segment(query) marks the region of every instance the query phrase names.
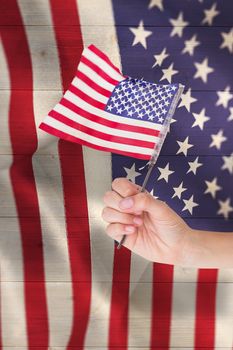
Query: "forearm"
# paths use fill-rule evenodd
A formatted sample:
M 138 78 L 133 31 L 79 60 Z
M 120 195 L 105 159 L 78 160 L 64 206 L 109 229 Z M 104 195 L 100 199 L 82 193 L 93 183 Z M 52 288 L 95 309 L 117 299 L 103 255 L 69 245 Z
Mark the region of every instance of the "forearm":
M 187 242 L 184 257 L 183 266 L 191 266 L 199 268 L 233 268 L 233 232 L 216 232 L 196 230 L 190 229 L 190 231 L 187 238 Z

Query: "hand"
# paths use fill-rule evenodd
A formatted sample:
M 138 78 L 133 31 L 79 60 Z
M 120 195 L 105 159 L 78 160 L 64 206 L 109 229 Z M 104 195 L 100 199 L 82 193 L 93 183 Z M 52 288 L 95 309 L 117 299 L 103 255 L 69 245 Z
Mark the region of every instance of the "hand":
M 112 184 L 112 191 L 107 191 L 104 197 L 104 202 L 106 206 L 103 210 L 102 217 L 105 221 L 109 223 L 106 230 L 107 234 L 119 243 L 123 235 L 127 235 L 123 245 L 135 253 L 150 261 L 171 264 L 185 264 L 185 257 L 187 254 L 187 245 L 189 234 L 191 229 L 180 216 L 173 211 L 165 202 L 156 199 L 148 193 L 140 193 L 141 187 L 132 183 L 124 178 L 116 178 Z

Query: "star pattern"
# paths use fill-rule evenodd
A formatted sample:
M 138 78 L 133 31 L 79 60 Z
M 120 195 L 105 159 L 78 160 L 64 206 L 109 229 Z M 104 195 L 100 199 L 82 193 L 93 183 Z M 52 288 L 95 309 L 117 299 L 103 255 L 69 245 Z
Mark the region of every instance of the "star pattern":
M 184 42 L 185 46 L 183 50 L 182 51 L 183 54 L 187 53 L 191 56 L 193 56 L 194 52 L 194 49 L 201 44 L 199 43 L 201 42 L 197 41 L 197 35 L 193 35 L 189 40 L 187 40 Z
M 208 75 L 209 74 L 215 71 L 214 70 L 214 69 L 208 66 L 208 58 L 205 58 L 202 62 L 202 63 L 195 62 L 194 64 L 196 68 L 196 72 L 194 76 L 194 78 L 201 78 L 204 83 L 207 83 Z
M 125 72 L 135 74 L 137 67 L 140 67 L 139 76 L 144 76 L 150 81 L 166 84 L 182 83 L 186 88 L 181 96 L 169 126 L 167 136 L 148 185 L 151 191 L 156 190 L 156 196 L 165 201 L 175 209 L 184 218 L 192 216 L 197 219 L 192 222 L 198 222 L 199 217 L 205 217 L 205 225 L 211 229 L 221 230 L 226 220 L 226 230 L 232 229 L 233 211 L 228 209 L 233 207 L 233 192 L 231 188 L 233 171 L 233 82 L 231 73 L 233 48 L 233 28 L 229 26 L 229 18 L 227 14 L 232 5 L 217 0 L 209 1 L 198 0 L 182 2 L 174 2 L 174 6 L 163 0 L 147 0 L 142 12 L 144 2 L 140 2 L 140 13 L 138 7 L 132 8 L 132 17 L 137 11 L 136 24 L 144 20 L 143 28 L 153 33 L 146 38 L 147 48 L 142 56 L 142 43 L 131 47 L 132 53 L 128 55 L 128 49 L 125 51 L 126 43 L 123 39 L 122 52 Z M 145 176 L 145 169 L 139 170 L 144 163 L 136 163 L 136 169 L 143 175 L 136 177 L 136 181 L 142 182 Z M 131 169 L 132 163 L 129 159 L 129 165 L 123 165 Z M 128 31 L 130 45 L 132 33 Z M 149 115 L 145 115 L 143 120 L 149 120 Z M 159 116 L 155 121 L 159 124 Z M 220 220 L 214 221 L 215 216 Z M 136 117 L 134 113 L 131 118 Z
M 212 25 L 214 19 L 220 12 L 216 9 L 217 5 L 215 2 L 210 9 L 206 10 L 204 10 L 205 17 L 204 18 L 202 21 L 202 25 L 203 24 L 207 23 L 208 25 Z
M 178 73 L 178 71 L 177 70 L 173 70 L 174 63 L 173 65 L 173 63 L 166 69 L 164 69 L 162 70 L 163 74 L 162 79 L 161 77 L 160 81 L 167 79 L 165 80 L 168 80 L 169 84 L 170 82 L 171 84 L 172 76 Z
M 176 154 L 183 153 L 186 157 L 187 155 L 188 149 L 192 147 L 193 147 L 193 145 L 188 143 L 189 139 L 188 135 L 183 142 L 181 141 L 177 141 L 178 145 L 179 145 L 179 149 L 176 153 Z
M 134 162 L 133 165 L 132 164 L 131 168 L 124 167 L 124 169 L 127 175 L 126 178 L 134 183 L 135 183 L 135 181 L 136 177 L 141 175 L 141 173 L 136 171 L 135 164 Z
M 168 181 L 168 179 L 171 174 L 175 172 L 169 169 L 169 163 L 167 163 L 167 166 L 166 164 L 165 168 L 158 167 L 159 173 L 160 171 L 160 175 L 158 179 L 158 180 L 162 180 L 163 178 L 167 183 Z
M 194 196 L 192 195 L 188 200 L 184 199 L 183 198 L 183 203 L 184 201 L 185 205 L 182 210 L 183 211 L 188 210 L 190 213 L 191 215 L 193 212 L 193 208 L 198 206 L 199 204 L 194 202 Z
M 223 156 L 222 158 L 224 163 L 221 168 L 222 170 L 226 170 L 229 171 L 229 174 L 233 174 L 233 153 L 229 156 Z
M 163 5 L 163 0 L 150 0 L 149 7 L 147 8 L 151 9 L 155 7 L 156 7 L 161 11 L 163 11 L 164 10 Z
M 215 147 L 219 150 L 220 150 L 222 143 L 226 141 L 227 139 L 223 134 L 223 130 L 218 130 L 220 131 L 216 134 L 213 134 L 211 135 L 212 141 L 209 147 Z
M 218 186 L 217 182 L 217 178 L 216 177 L 211 181 L 205 181 L 207 187 L 204 193 L 207 194 L 209 193 L 215 200 L 216 197 L 216 192 L 222 189 L 222 187 Z
M 174 193 L 172 197 L 172 198 L 179 197 L 177 198 L 181 199 L 182 193 L 188 189 L 183 187 L 183 183 L 182 181 L 178 187 L 173 187 Z
M 233 208 L 230 203 L 230 198 L 228 198 L 224 201 L 220 200 L 218 201 L 220 208 L 217 213 L 220 215 L 222 214 L 226 220 L 229 216 L 229 213 L 233 211 Z
M 229 101 L 233 98 L 233 94 L 230 91 L 230 86 L 228 86 L 223 90 L 225 91 L 219 91 L 217 92 L 218 98 L 217 103 L 216 101 L 216 106 L 223 106 L 225 108 L 229 107 L 228 106 Z
M 141 20 L 139 23 L 139 24 L 138 28 L 133 28 L 131 27 L 129 28 L 130 30 L 134 35 L 134 40 L 132 44 L 132 46 L 134 46 L 138 44 L 141 44 L 146 50 L 147 46 L 147 42 L 146 40 L 152 33 L 153 32 L 144 29 L 144 22 Z
M 230 53 L 233 53 L 233 27 L 228 33 L 226 32 L 222 32 L 221 35 L 223 40 L 222 41 L 220 48 L 221 49 L 227 48 Z
M 113 114 L 133 119 L 140 119 L 140 120 L 153 122 L 159 124 L 164 124 L 165 121 L 175 95 L 178 89 L 178 84 L 166 85 L 156 84 L 147 82 L 141 79 L 134 79 L 129 77 L 119 83 L 115 89 L 108 102 L 106 109 Z
M 189 166 L 189 170 L 187 171 L 187 175 L 190 171 L 191 172 L 195 175 L 196 175 L 197 169 L 203 165 L 202 163 L 198 163 L 198 161 L 199 157 L 198 157 L 194 160 L 196 161 L 190 162 L 188 162 Z
M 205 115 L 205 108 L 203 108 L 199 114 L 197 113 L 193 113 L 193 117 L 195 118 L 195 122 L 193 123 L 192 127 L 199 126 L 199 127 L 202 131 L 204 127 L 204 123 L 208 121 L 210 118 Z
M 191 89 L 189 88 L 185 94 L 184 92 L 181 96 L 181 101 L 178 107 L 178 108 L 183 107 L 185 107 L 189 113 L 190 111 L 191 104 L 197 101 L 197 99 L 191 96 Z
M 176 35 L 178 35 L 178 37 L 182 37 L 184 28 L 189 24 L 187 21 L 184 21 L 183 16 L 183 12 L 180 12 L 177 18 L 178 19 L 170 19 L 170 23 L 174 26 L 173 27 L 172 31 L 170 35 L 172 37 Z
M 166 53 L 166 48 L 164 48 L 160 54 L 156 55 L 154 55 L 155 62 L 153 66 L 151 67 L 153 68 L 158 65 L 159 66 L 161 66 L 164 60 L 169 56 L 167 52 Z

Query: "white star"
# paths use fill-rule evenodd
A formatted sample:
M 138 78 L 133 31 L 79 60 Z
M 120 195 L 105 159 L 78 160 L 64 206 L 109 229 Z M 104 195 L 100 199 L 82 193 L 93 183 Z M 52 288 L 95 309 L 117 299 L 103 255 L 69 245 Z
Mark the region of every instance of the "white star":
M 222 158 L 224 163 L 221 168 L 222 170 L 226 170 L 225 169 L 229 171 L 230 174 L 233 174 L 233 153 L 229 156 L 223 156 Z
M 134 162 L 131 168 L 124 167 L 124 171 L 125 170 L 127 174 L 126 178 L 134 183 L 135 183 L 135 178 L 140 175 L 142 174 L 138 172 L 137 172 L 135 168 L 135 164 Z
M 187 210 L 191 213 L 189 214 L 192 214 L 193 208 L 199 205 L 193 201 L 193 196 L 194 198 L 193 194 L 188 200 L 183 199 L 183 201 L 185 204 L 184 209 L 183 207 L 182 211 Z
M 159 197 L 154 195 L 154 189 L 152 188 L 153 189 L 149 192 L 155 199 L 159 199 Z
M 197 39 L 197 35 L 193 35 L 191 39 L 185 41 L 185 46 L 183 50 L 182 49 L 182 53 L 186 53 L 186 52 L 190 54 L 191 57 L 194 53 L 194 48 L 201 44 L 200 43 L 200 42 L 195 39 Z
M 148 7 L 150 9 L 154 7 L 157 7 L 161 10 L 159 11 L 163 11 L 163 0 L 150 0 L 150 3 Z
M 193 147 L 193 145 L 188 143 L 188 141 L 189 137 L 187 136 L 185 140 L 183 142 L 179 141 L 176 141 L 179 145 L 180 146 L 179 149 L 176 154 L 183 153 L 186 157 L 188 149 L 192 147 Z
M 160 170 L 160 175 L 158 179 L 159 180 L 164 179 L 167 183 L 168 181 L 168 177 L 173 173 L 175 172 L 171 170 L 169 170 L 169 164 L 168 162 L 165 168 L 162 168 L 158 167 L 159 172 Z
M 161 66 L 165 58 L 169 56 L 166 52 L 166 48 L 164 48 L 162 52 L 158 55 L 154 55 L 155 61 L 154 66 L 153 64 L 152 68 L 156 66 L 157 65 Z
M 193 113 L 193 117 L 195 118 L 195 122 L 193 123 L 192 127 L 199 126 L 202 131 L 204 127 L 204 123 L 210 119 L 210 118 L 205 115 L 205 108 L 203 108 L 199 114 L 197 113 Z
M 233 54 L 233 27 L 228 33 L 226 32 L 222 32 L 221 35 L 223 39 L 223 41 L 220 47 L 220 49 L 222 49 L 227 48 L 231 54 L 232 52 Z
M 211 135 L 212 141 L 209 147 L 211 148 L 212 147 L 216 147 L 219 151 L 221 147 L 221 143 L 227 140 L 228 139 L 224 136 L 223 135 L 223 130 L 218 130 L 220 131 L 216 134 L 213 134 Z
M 168 127 L 168 132 L 170 132 L 171 127 L 170 129 L 171 125 L 172 124 L 176 122 L 178 121 L 176 120 L 173 118 L 172 118 Z
M 217 213 L 218 214 L 222 214 L 226 220 L 227 218 L 228 220 L 229 214 L 229 213 L 233 211 L 233 207 L 230 204 L 230 198 L 228 198 L 224 201 L 219 200 L 218 202 L 220 206 L 220 208 Z
M 196 172 L 199 167 L 203 165 L 203 163 L 198 163 L 198 158 L 200 157 L 198 157 L 194 160 L 196 161 L 190 162 L 188 162 L 189 166 L 189 171 L 188 169 L 187 173 L 192 172 L 193 172 L 194 175 L 196 175 Z
M 147 48 L 147 45 L 146 38 L 152 34 L 152 31 L 148 31 L 144 29 L 144 24 L 142 20 L 139 23 L 139 24 L 138 28 L 129 28 L 130 30 L 134 35 L 135 36 L 132 45 L 133 46 L 139 43 L 145 48 Z
M 160 81 L 166 79 L 170 82 L 168 83 L 171 83 L 172 76 L 178 73 L 178 71 L 177 70 L 173 70 L 173 67 L 174 63 L 173 63 L 166 69 L 164 69 L 162 70 L 163 74 L 162 79 L 161 77 Z
M 230 86 L 227 86 L 224 91 L 217 91 L 217 93 L 218 97 L 219 97 L 217 102 L 216 103 L 217 107 L 218 106 L 222 105 L 225 109 L 226 108 L 228 107 L 228 102 L 233 98 L 233 94 L 231 93 L 230 92 Z
M 172 197 L 173 198 L 177 196 L 180 200 L 181 198 L 181 196 L 183 192 L 187 190 L 188 189 L 183 187 L 183 182 L 180 182 L 182 183 L 178 186 L 180 187 L 173 187 L 174 193 Z
M 181 97 L 181 101 L 178 107 L 179 108 L 185 106 L 183 107 L 187 107 L 186 108 L 190 113 L 190 108 L 191 104 L 197 101 L 197 99 L 192 97 L 191 94 L 191 89 L 189 88 L 187 92 L 182 94 Z
M 208 25 L 212 25 L 212 24 L 214 17 L 216 17 L 220 12 L 217 10 L 216 9 L 217 4 L 215 2 L 210 9 L 206 10 L 204 10 L 205 16 L 203 20 L 202 19 L 202 24 L 208 23 Z
M 170 19 L 170 23 L 174 26 L 173 27 L 172 31 L 170 35 L 171 36 L 179 35 L 177 36 L 182 37 L 183 31 L 185 27 L 190 23 L 185 21 L 184 22 L 183 16 L 183 12 L 180 12 L 177 18 L 178 19 Z
M 233 121 L 233 107 L 230 107 L 230 115 L 229 115 L 227 120 L 229 121 Z
M 207 84 L 208 74 L 209 74 L 214 71 L 214 69 L 208 66 L 208 58 L 205 58 L 202 63 L 195 62 L 194 64 L 197 70 L 194 76 L 194 78 L 201 78 L 205 84 L 206 82 Z
M 205 181 L 207 187 L 204 193 L 206 194 L 210 193 L 215 200 L 216 197 L 216 192 L 222 189 L 222 187 L 218 186 L 217 183 L 217 179 L 216 177 L 211 181 Z

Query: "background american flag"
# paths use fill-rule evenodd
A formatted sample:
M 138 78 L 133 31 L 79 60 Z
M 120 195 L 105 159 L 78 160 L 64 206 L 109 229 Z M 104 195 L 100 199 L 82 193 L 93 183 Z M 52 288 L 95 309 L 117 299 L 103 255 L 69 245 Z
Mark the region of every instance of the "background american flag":
M 0 348 L 9 350 L 44 349 L 148 349 L 157 348 L 190 349 L 217 348 L 233 349 L 233 270 L 185 269 L 168 265 L 150 263 L 122 248 L 118 250 L 104 232 L 104 225 L 100 217 L 103 193 L 111 188 L 112 177 L 123 176 L 141 184 L 145 174 L 145 161 L 100 152 L 55 138 L 39 130 L 38 126 L 68 87 L 75 73 L 83 47 L 93 43 L 107 53 L 124 74 L 160 83 L 183 83 L 186 88 L 148 187 L 153 194 L 166 201 L 193 227 L 211 230 L 233 231 L 233 194 L 232 183 L 233 171 L 232 62 L 233 44 L 232 1 L 188 0 L 179 1 L 157 0 L 144 1 L 102 0 L 32 0 L 0 0 L 1 41 L 0 46 L 0 170 L 1 205 L 0 220 Z

